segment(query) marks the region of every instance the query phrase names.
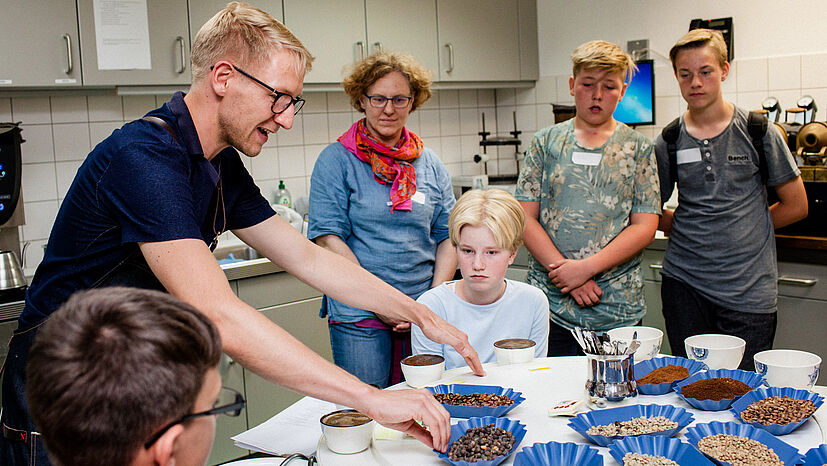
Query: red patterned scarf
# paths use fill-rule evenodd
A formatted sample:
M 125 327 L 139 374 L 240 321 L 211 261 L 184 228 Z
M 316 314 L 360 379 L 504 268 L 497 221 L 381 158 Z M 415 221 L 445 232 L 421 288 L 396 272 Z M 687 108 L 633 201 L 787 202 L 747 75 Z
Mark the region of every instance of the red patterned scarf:
M 392 185 L 390 193 L 391 211 L 396 210 L 411 211 L 412 207 L 411 197 L 416 193 L 416 171 L 410 162 L 420 156 L 424 147 L 420 137 L 403 127 L 401 140 L 393 147 L 389 147 L 373 138 L 369 133 L 365 125 L 365 119 L 361 119 L 350 127 L 338 140 L 349 151 L 355 155 L 358 159 L 371 165 L 374 177 L 379 183 Z

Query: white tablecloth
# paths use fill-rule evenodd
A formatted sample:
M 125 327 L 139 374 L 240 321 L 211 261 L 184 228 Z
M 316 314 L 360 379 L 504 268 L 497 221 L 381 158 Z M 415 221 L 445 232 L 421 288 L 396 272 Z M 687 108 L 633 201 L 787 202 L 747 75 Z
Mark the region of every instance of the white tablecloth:
M 536 442 L 543 443 L 550 441 L 590 443 L 567 425 L 569 417 L 548 417 L 548 408 L 558 401 L 583 398 L 586 374 L 586 357 L 558 357 L 538 359 L 530 363 L 505 366 L 486 364 L 486 377 L 474 376 L 467 367 L 446 371 L 443 378 L 431 385 L 458 383 L 511 387 L 523 394 L 525 401 L 508 413 L 507 417 L 518 420 L 526 426 L 527 433 L 517 450 Z M 444 464 L 431 449 L 411 438 L 405 438 L 392 431 L 378 428 L 371 449 L 352 455 L 338 455 L 326 449 L 317 420 L 325 413 L 337 408 L 332 404 L 306 397 L 263 424 L 232 438 L 247 448 L 276 453 L 285 453 L 318 449 L 317 454 L 321 465 L 397 465 L 401 464 L 438 465 Z M 694 414 L 696 423 L 718 421 L 735 421 L 730 411 L 709 412 L 696 410 L 673 393 L 658 396 L 641 395 L 615 403 L 609 403 L 609 407 L 637 404 L 665 404 L 683 407 Z M 799 449 L 803 453 L 825 441 L 818 423 L 812 419 L 792 433 L 779 438 Z M 600 451 L 607 465 L 617 464 L 608 453 L 608 449 L 592 445 Z M 827 412 L 822 408 L 815 414 L 817 419 L 827 419 Z M 503 464 L 511 464 L 515 455 L 511 455 Z M 407 388 L 404 383 L 390 389 Z M 816 387 L 823 395 L 826 387 Z

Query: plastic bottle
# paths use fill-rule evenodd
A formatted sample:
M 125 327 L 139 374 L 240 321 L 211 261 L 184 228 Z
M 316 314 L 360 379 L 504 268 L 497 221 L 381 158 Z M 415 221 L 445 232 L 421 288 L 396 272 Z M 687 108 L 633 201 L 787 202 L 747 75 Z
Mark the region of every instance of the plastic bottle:
M 276 200 L 276 204 L 284 205 L 288 207 L 292 208 L 292 200 L 290 192 L 286 188 L 283 180 L 280 180 L 279 186 L 275 196 Z

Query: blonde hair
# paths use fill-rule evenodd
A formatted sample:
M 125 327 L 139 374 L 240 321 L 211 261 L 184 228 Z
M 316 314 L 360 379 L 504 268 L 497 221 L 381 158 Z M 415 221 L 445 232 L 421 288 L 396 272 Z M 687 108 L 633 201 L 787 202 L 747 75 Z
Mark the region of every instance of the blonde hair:
M 707 29 L 694 29 L 687 33 L 677 41 L 670 50 L 669 55 L 673 68 L 673 72 L 677 72 L 676 63 L 676 59 L 677 55 L 680 51 L 692 48 L 700 48 L 708 44 L 717 57 L 719 65 L 724 68 L 728 60 L 727 46 L 722 34 L 718 31 Z
M 197 33 L 191 51 L 193 82 L 200 80 L 209 73 L 211 67 L 220 60 L 227 59 L 240 66 L 259 65 L 266 62 L 274 50 L 287 50 L 296 57 L 296 71 L 310 71 L 314 58 L 301 42 L 280 22 L 265 12 L 246 3 L 233 1 L 205 23 Z
M 394 71 L 400 72 L 408 81 L 411 90 L 412 102 L 411 112 L 426 102 L 432 95 L 430 88 L 432 81 L 430 72 L 416 61 L 411 55 L 401 53 L 378 51 L 354 64 L 348 77 L 344 79 L 342 85 L 346 94 L 350 97 L 351 104 L 357 111 L 365 112 L 360 103 L 361 98 L 370 86 L 374 84 L 377 80 Z
M 524 211 L 514 196 L 505 191 L 498 189 L 489 189 L 485 190 L 470 190 L 463 194 L 457 202 L 452 211 L 449 218 L 449 236 L 454 247 L 459 244 L 461 229 L 466 226 L 478 227 L 485 226 L 492 232 L 498 247 L 514 252 L 523 244 L 522 234 L 525 227 L 526 219 Z
M 622 72 L 624 77 L 624 82 L 635 74 L 637 68 L 631 56 L 615 44 L 601 40 L 593 40 L 577 47 L 572 53 L 571 58 L 573 66 L 573 77 L 577 77 L 578 73 L 583 70 L 595 70 L 614 72 Z

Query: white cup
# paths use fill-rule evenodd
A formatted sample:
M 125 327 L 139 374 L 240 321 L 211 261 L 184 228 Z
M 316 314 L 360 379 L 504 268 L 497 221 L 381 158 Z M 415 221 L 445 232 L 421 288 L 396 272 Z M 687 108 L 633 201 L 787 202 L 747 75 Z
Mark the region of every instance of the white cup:
M 414 388 L 419 388 L 423 387 L 429 383 L 440 379 L 444 370 L 445 364 L 444 356 L 429 354 L 418 354 L 406 358 L 401 361 L 401 368 L 407 384 Z
M 663 332 L 657 328 L 638 326 L 629 326 L 616 328 L 608 331 L 611 341 L 618 341 L 623 343 L 628 347 L 632 340 L 635 332 L 637 332 L 636 340 L 640 342 L 640 347 L 634 352 L 634 361 L 639 362 L 653 358 L 660 352 L 663 336 Z
M 494 351 L 499 365 L 504 365 L 524 363 L 533 361 L 537 343 L 531 340 L 514 338 L 515 339 L 505 339 L 494 342 Z
M 744 352 L 746 342 L 742 339 L 735 336 L 720 334 L 701 334 L 688 337 L 684 340 L 685 350 L 688 358 L 705 363 L 710 370 L 719 369 L 737 369 L 741 362 Z
M 803 351 L 783 349 L 761 351 L 754 355 L 756 373 L 764 375 L 767 383 L 771 386 L 810 390 L 816 382 L 819 376 L 822 359 L 817 355 Z
M 326 445 L 332 452 L 342 454 L 351 454 L 360 452 L 369 448 L 374 428 L 374 421 L 367 416 L 355 410 L 341 410 L 326 414 L 320 419 L 322 431 L 324 436 Z

